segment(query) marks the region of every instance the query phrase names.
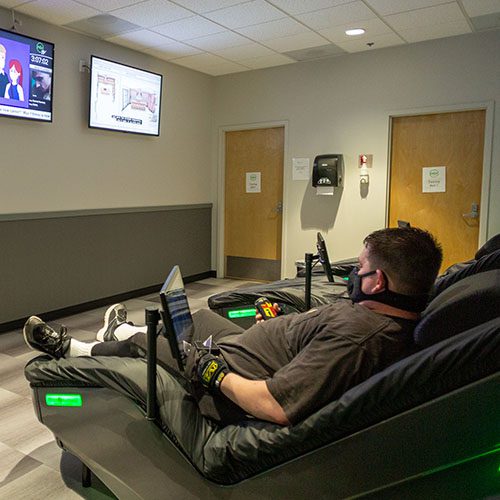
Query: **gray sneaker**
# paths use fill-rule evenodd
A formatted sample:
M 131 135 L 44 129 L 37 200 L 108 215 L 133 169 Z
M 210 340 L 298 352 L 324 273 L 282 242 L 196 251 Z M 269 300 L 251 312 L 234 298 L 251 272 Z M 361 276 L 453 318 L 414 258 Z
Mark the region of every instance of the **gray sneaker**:
M 98 331 L 96 336 L 96 340 L 102 342 L 117 340 L 114 334 L 116 328 L 122 324 L 127 322 L 127 312 L 126 307 L 122 304 L 114 304 L 107 309 L 105 313 L 104 320 L 104 324 L 102 328 Z
M 26 322 L 23 329 L 23 333 L 26 344 L 32 349 L 46 353 L 56 359 L 62 358 L 70 346 L 71 337 L 67 335 L 66 327 L 62 326 L 59 333 L 52 328 L 36 316 L 31 316 Z

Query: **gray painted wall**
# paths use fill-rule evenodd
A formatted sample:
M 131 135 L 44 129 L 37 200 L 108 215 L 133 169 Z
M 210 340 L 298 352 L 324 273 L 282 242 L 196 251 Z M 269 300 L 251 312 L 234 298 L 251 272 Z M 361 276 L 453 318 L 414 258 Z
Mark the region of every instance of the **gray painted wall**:
M 389 117 L 395 113 L 434 112 L 439 109 L 488 102 L 495 104 L 492 147 L 490 151 L 491 180 L 489 187 L 489 218 L 482 212 L 485 237 L 500 233 L 500 126 L 498 107 L 500 100 L 500 29 L 489 32 L 449 38 L 341 56 L 322 60 L 224 76 L 217 79 L 214 117 L 213 148 L 218 152 L 213 171 L 222 166 L 223 148 L 219 148 L 220 130 L 226 127 L 247 127 L 279 121 L 286 123 L 287 139 L 284 172 L 284 254 L 286 265 L 285 276 L 292 276 L 295 270 L 294 261 L 314 250 L 315 233 L 319 230 L 325 234 L 331 259 L 344 259 L 358 254 L 363 237 L 369 232 L 385 226 L 388 169 Z M 343 153 L 345 160 L 345 188 L 331 197 L 317 196 L 308 181 L 292 180 L 292 157 L 309 158 L 312 164 L 314 156 L 325 153 Z M 359 154 L 374 154 L 374 161 L 367 196 L 360 188 L 357 160 Z M 464 214 L 470 207 L 464 206 Z
M 0 214 L 108 208 L 166 206 L 212 202 L 209 161 L 214 79 L 208 76 L 123 47 L 88 37 L 23 16 L 22 33 L 55 43 L 53 123 L 40 123 L 0 117 L 0 146 L 3 154 L 0 163 Z M 159 138 L 88 128 L 88 99 L 90 76 L 87 72 L 79 73 L 79 60 L 89 60 L 91 54 L 162 74 L 164 78 Z M 12 23 L 10 11 L 0 8 L 0 26 L 7 27 Z
M 52 218 L 37 218 L 21 220 L 0 220 L 0 238 L 1 250 L 0 271 L 1 281 L 0 324 L 16 320 L 31 315 L 60 309 L 162 283 L 173 265 L 178 263 L 185 277 L 210 271 L 211 223 L 211 205 L 189 207 L 118 213 L 59 215 Z
M 53 123 L 39 123 L 0 117 L 0 281 L 0 325 L 32 314 L 47 312 L 162 283 L 172 264 L 180 264 L 183 274 L 188 276 L 211 271 L 212 191 L 210 179 L 210 139 L 214 81 L 212 77 L 125 48 L 59 28 L 22 15 L 21 33 L 55 43 L 55 59 Z M 89 73 L 79 73 L 79 59 L 89 60 L 91 54 L 163 74 L 163 96 L 159 138 L 91 129 L 87 128 Z M 10 11 L 0 8 L 0 27 L 8 27 L 12 24 Z M 161 211 L 147 211 L 151 207 L 168 207 Z M 169 210 L 169 206 L 186 209 Z M 140 207 L 129 212 L 128 207 Z

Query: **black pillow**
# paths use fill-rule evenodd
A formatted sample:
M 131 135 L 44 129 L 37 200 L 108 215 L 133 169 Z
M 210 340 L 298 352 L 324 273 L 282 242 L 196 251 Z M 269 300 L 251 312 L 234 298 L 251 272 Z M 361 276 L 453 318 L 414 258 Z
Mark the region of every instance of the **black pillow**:
M 431 300 L 446 289 L 457 282 L 469 276 L 496 269 L 500 269 L 500 249 L 483 256 L 479 260 L 475 260 L 462 264 L 456 271 L 440 277 L 435 281 L 433 288 L 430 294 Z
M 495 251 L 500 249 L 500 233 L 490 238 L 476 253 L 475 258 L 476 260 Z
M 500 316 L 500 270 L 497 269 L 476 274 L 463 279 L 446 289 L 430 302 L 422 314 L 422 318 L 415 329 L 414 334 L 415 343 L 420 346 L 428 346 L 467 330 L 492 319 Z

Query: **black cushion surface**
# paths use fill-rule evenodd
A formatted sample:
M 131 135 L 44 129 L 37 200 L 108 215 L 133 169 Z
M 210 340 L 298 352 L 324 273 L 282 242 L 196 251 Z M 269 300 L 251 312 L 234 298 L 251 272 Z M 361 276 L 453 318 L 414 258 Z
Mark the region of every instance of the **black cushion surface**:
M 420 346 L 428 346 L 442 340 L 455 335 L 492 319 L 500 317 L 500 269 L 480 273 L 464 278 L 446 289 L 430 302 L 422 314 L 422 318 L 415 330 L 414 335 L 415 343 Z

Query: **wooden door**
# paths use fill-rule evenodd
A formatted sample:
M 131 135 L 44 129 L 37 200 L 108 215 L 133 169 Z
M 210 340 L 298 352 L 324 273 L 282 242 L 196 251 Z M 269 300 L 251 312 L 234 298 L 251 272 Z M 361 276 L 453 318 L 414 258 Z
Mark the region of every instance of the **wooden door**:
M 413 226 L 425 228 L 435 235 L 442 245 L 444 257 L 442 270 L 454 263 L 471 259 L 478 248 L 479 232 L 479 211 L 482 180 L 485 116 L 485 110 L 468 111 L 392 118 L 392 129 L 389 204 L 389 226 L 396 226 L 398 220 L 408 221 Z M 438 185 L 429 187 L 430 175 L 435 175 L 445 192 L 424 192 L 423 181 L 427 184 L 426 191 Z M 444 169 L 431 169 L 427 167 L 444 167 L 445 177 L 440 177 Z
M 284 127 L 257 129 L 225 132 L 225 214 L 224 237 L 225 276 L 252 280 L 271 281 L 280 278 L 281 264 L 282 207 L 284 147 Z

